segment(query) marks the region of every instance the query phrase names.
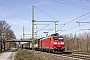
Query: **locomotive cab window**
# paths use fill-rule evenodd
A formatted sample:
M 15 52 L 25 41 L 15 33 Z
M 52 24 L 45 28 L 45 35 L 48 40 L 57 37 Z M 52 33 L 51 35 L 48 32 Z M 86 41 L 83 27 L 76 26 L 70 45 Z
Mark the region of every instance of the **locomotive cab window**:
M 63 38 L 54 38 L 54 40 L 63 40 Z

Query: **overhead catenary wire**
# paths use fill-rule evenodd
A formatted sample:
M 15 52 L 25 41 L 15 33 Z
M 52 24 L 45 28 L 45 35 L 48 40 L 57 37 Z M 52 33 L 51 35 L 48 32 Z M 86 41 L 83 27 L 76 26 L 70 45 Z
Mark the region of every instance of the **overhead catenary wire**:
M 78 6 L 78 5 L 82 7 L 82 8 L 85 7 L 87 6 L 83 6 L 81 1 L 80 0 L 81 4 L 82 5 L 74 3 L 63 0 L 59 0 L 67 3 L 73 4 Z M 61 28 L 59 29 L 64 28 L 62 27 L 66 25 L 65 24 L 61 25 L 61 27 L 59 26 L 56 27 L 58 28 L 59 27 Z M 70 6 L 70 8 L 65 11 L 65 12 L 61 14 L 62 15 L 70 9 L 72 8 Z M 52 0 L 52 1 L 56 2 L 60 2 L 58 1 Z M 83 11 L 83 10 L 82 9 L 82 11 Z M 84 14 L 84 13 L 83 12 L 83 14 Z M 62 16 L 60 16 L 60 17 L 61 17 Z
M 68 31 L 79 27 L 87 25 L 88 24 L 83 24 L 85 25 L 76 26 L 72 28 L 66 30 L 64 31 Z
M 90 0 L 85 0 L 89 2 L 90 2 Z
M 66 10 L 65 9 L 65 13 L 64 11 L 60 16 L 61 18 L 62 16 L 63 15 L 68 11 L 74 7 L 71 7 L 69 8 Z M 66 24 L 62 24 L 60 29 L 64 27 L 63 26 Z M 57 26 L 57 28 L 59 27 L 61 26 Z
M 62 28 L 69 23 L 74 21 L 87 15 L 90 14 L 90 12 L 87 13 L 82 15 L 76 18 L 65 23 L 64 24 L 61 28 L 60 26 L 60 29 L 58 31 Z
M 80 1 L 81 7 L 83 7 L 82 2 L 81 0 Z M 81 12 L 84 14 L 83 10 L 83 8 Z
M 61 0 L 59 1 L 51 0 L 51 1 L 59 3 L 66 5 L 75 7 L 85 9 L 90 10 L 90 8 L 86 9 L 88 8 L 84 6 L 83 7 L 80 5 L 73 3 Z M 64 2 L 61 2 L 62 1 Z M 68 3 L 69 3 L 69 4 L 68 5 Z
M 88 17 L 90 17 L 90 16 L 88 16 L 77 21 L 81 21 L 88 18 Z M 65 24 L 62 24 L 61 27 L 60 26 L 57 26 L 60 27 L 59 29 L 63 28 Z M 57 30 L 57 33 L 59 30 Z M 76 22 L 78 22 L 76 21 Z
M 89 17 L 90 17 L 90 16 L 88 16 L 84 18 L 83 18 L 77 21 L 81 21 L 88 18 Z
M 69 8 L 63 12 L 60 16 L 61 18 L 62 16 L 63 15 L 68 11 L 72 8 L 71 7 Z
M 68 1 L 62 0 L 58 0 L 60 1 L 68 3 L 74 5 L 79 6 L 83 8 L 83 7 L 86 8 L 86 6 L 83 6 L 81 3 L 81 5 L 74 3 Z M 82 0 L 80 0 L 80 1 L 81 1 Z
M 83 15 L 72 20 L 64 24 L 63 27 L 67 24 L 80 18 L 88 14 L 90 14 L 90 12 L 89 12 L 85 14 L 83 14 Z M 40 9 L 39 10 L 41 11 L 47 15 L 55 20 L 57 20 L 51 16 Z M 39 9 L 37 7 L 35 8 Z
M 41 29 L 35 32 L 38 32 L 42 30 L 48 26 L 50 24 L 47 25 Z
M 65 30 L 66 31 L 67 31 L 78 28 L 79 27 L 87 25 L 88 24 L 83 24 L 85 25 L 77 26 L 76 26 L 72 28 Z
M 58 20 L 56 19 L 55 18 L 51 16 L 47 13 L 38 8 L 39 7 L 33 6 L 48 16 L 55 20 Z
M 67 30 L 67 31 L 70 30 L 83 26 L 88 24 L 84 24 L 84 25 L 74 27 Z
M 87 25 L 87 24 L 84 24 L 84 25 L 77 26 L 63 31 L 64 32 L 64 31 L 69 31 L 69 30 L 75 29 L 75 28 L 81 27 L 81 26 Z M 86 19 L 87 17 L 90 17 L 90 16 L 85 17 L 86 17 L 77 21 L 80 21 Z M 63 26 L 61 27 L 62 28 Z M 88 24 L 90 24 L 88 23 Z
M 72 28 L 62 31 L 64 32 L 69 31 L 73 29 L 75 29 L 79 27 L 87 25 L 88 24 L 83 24 L 85 25 L 77 26 L 76 26 Z M 74 33 L 81 31 L 80 30 L 79 28 L 79 31 L 75 31 Z M 60 30 L 60 32 L 61 32 L 61 31 Z
M 32 31 L 30 29 L 24 26 L 24 27 L 30 31 Z

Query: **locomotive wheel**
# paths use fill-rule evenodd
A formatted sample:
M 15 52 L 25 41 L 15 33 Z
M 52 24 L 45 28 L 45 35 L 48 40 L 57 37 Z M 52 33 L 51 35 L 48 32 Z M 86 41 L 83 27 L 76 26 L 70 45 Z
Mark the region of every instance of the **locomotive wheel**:
M 53 49 L 52 51 L 53 55 L 55 52 Z
M 43 49 L 41 49 L 41 52 L 43 52 Z
M 49 53 L 49 50 L 46 50 L 47 53 Z

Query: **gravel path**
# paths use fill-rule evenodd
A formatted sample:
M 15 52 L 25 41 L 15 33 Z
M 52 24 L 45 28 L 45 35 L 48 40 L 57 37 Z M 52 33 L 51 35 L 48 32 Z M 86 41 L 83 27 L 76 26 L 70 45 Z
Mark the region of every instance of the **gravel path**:
M 8 51 L 1 54 L 0 55 L 0 60 L 13 60 L 12 57 L 13 54 L 15 50 L 15 48 L 13 48 L 9 50 Z

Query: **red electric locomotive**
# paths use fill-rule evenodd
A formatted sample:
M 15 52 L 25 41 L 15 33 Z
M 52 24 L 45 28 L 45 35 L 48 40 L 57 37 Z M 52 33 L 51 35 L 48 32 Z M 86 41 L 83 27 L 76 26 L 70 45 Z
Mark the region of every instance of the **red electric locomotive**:
M 63 36 L 59 36 L 59 34 L 57 33 L 55 34 L 53 34 L 46 38 L 40 39 L 39 42 L 38 47 L 41 51 L 42 50 L 50 52 L 57 52 L 55 51 L 59 52 L 63 52 L 65 50 L 64 45 L 64 37 Z

